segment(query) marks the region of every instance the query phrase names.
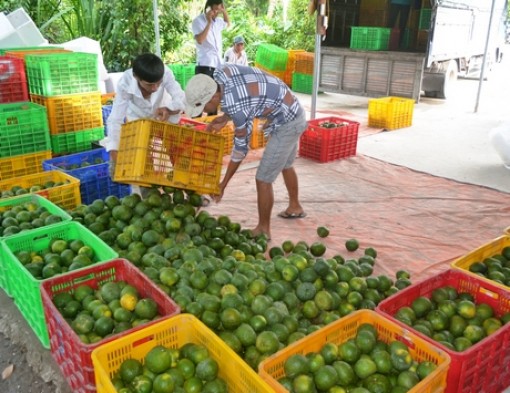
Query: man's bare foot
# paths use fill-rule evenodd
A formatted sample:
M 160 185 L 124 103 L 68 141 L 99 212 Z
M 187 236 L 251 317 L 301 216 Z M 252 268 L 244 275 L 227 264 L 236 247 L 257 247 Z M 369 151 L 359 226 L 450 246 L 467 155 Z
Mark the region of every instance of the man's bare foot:
M 252 230 L 251 229 L 251 233 L 254 238 L 262 235 L 265 236 L 266 240 L 269 241 L 271 240 L 271 236 L 269 232 L 270 231 L 266 231 L 256 228 Z

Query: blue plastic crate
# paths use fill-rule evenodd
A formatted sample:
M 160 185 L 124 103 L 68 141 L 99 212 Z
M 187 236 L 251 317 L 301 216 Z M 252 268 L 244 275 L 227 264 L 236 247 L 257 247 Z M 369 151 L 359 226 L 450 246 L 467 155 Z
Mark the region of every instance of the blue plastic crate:
M 111 180 L 109 169 L 109 153 L 103 148 L 93 150 L 55 158 L 48 160 L 42 162 L 43 170 L 47 171 L 54 170 L 58 170 L 66 173 L 80 180 L 80 191 L 82 203 L 89 204 L 96 199 L 103 199 L 110 195 L 114 195 L 118 197 L 129 195 L 131 191 L 131 186 L 124 184 L 116 183 Z M 86 166 L 81 167 L 85 162 L 91 164 Z

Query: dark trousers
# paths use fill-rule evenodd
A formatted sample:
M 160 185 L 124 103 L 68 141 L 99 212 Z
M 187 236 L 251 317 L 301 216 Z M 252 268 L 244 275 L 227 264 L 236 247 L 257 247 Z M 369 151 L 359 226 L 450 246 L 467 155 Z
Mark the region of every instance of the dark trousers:
M 205 74 L 211 77 L 212 79 L 215 69 L 214 67 L 204 66 L 197 65 L 195 68 L 195 75 L 198 74 Z M 217 111 L 216 111 L 212 113 L 208 113 L 209 116 L 216 115 L 217 115 Z
M 388 27 L 393 28 L 397 27 L 395 25 L 398 17 L 399 19 L 399 27 L 402 37 L 403 31 L 406 27 L 409 16 L 410 10 L 410 5 L 391 4 L 390 7 L 389 16 Z

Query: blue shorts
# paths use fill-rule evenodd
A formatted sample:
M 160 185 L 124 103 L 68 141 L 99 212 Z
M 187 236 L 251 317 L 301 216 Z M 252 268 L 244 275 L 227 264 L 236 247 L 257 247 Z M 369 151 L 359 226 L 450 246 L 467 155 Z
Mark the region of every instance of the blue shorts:
M 263 182 L 269 183 L 273 183 L 282 170 L 292 167 L 294 161 L 296 156 L 299 139 L 302 133 L 306 130 L 307 126 L 306 116 L 303 110 L 297 118 L 290 122 L 278 127 L 271 133 L 258 168 L 256 174 L 256 179 Z

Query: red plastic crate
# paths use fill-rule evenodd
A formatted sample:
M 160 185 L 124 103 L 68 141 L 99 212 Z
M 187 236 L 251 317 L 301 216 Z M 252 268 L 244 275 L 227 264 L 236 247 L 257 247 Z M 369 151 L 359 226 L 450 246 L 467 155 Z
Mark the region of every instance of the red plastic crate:
M 299 146 L 299 155 L 302 157 L 310 158 L 320 162 L 325 162 L 356 155 L 356 151 L 359 127 L 359 123 L 357 122 L 335 117 L 327 117 L 308 121 L 308 129 L 301 135 Z M 326 128 L 320 125 L 326 122 L 340 124 L 345 123 L 342 127 Z
M 74 393 L 91 392 L 96 392 L 94 369 L 91 356 L 93 350 L 103 344 L 123 337 L 129 334 L 153 325 L 158 322 L 172 317 L 180 313 L 180 307 L 140 271 L 126 259 L 115 259 L 108 262 L 75 271 L 43 281 L 41 287 L 41 294 L 45 316 L 50 338 L 50 349 L 53 356 Z M 141 297 L 149 297 L 156 301 L 159 313 L 162 317 L 118 334 L 113 335 L 93 344 L 84 344 L 57 309 L 52 301 L 54 295 L 64 292 L 71 292 L 80 285 L 88 285 L 97 289 L 101 283 L 124 280 L 137 289 Z
M 195 120 L 194 120 L 187 118 L 181 117 L 178 124 L 184 126 L 189 126 L 193 128 L 201 131 L 205 131 L 207 127 L 206 123 Z
M 510 292 L 489 283 L 455 270 L 448 270 L 440 274 L 410 286 L 402 290 L 381 302 L 375 310 L 397 324 L 405 327 L 434 345 L 447 352 L 451 359 L 447 380 L 446 393 L 497 393 L 501 392 L 510 385 L 510 373 L 508 369 L 510 362 L 510 324 L 504 325 L 494 333 L 462 352 L 453 351 L 393 317 L 401 307 L 410 306 L 413 300 L 421 296 L 430 297 L 434 289 L 446 286 L 452 286 L 459 292 L 467 292 L 473 296 L 476 304 L 485 303 L 493 308 L 497 317 L 510 311 Z
M 24 66 L 24 60 L 7 56 L 0 56 L 0 103 L 19 102 L 29 100 L 26 76 Z

